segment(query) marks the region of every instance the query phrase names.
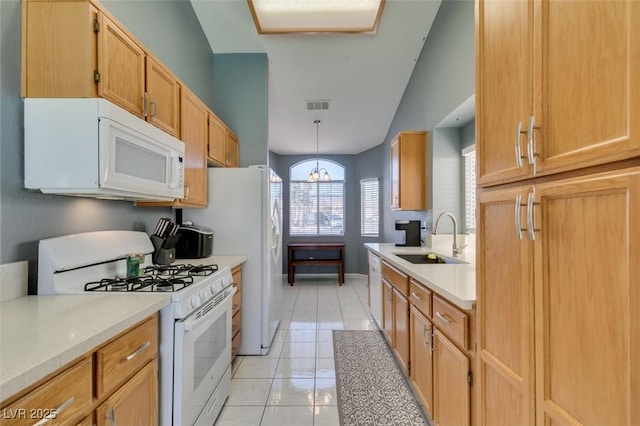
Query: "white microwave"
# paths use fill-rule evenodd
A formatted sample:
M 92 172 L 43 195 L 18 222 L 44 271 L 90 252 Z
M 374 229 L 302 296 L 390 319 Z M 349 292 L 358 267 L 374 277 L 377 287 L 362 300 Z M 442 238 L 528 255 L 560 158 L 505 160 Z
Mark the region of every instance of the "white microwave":
M 46 98 L 25 98 L 24 103 L 25 143 L 25 188 L 39 190 L 45 193 L 86 196 L 98 198 L 129 200 L 172 200 L 184 197 L 184 164 L 185 146 L 183 142 L 108 101 L 100 98 Z

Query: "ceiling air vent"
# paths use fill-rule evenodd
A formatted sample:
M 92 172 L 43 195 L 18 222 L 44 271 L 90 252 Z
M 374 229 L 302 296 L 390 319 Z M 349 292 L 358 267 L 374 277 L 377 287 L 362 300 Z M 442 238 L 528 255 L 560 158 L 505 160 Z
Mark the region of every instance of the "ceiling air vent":
M 329 107 L 329 101 L 327 100 L 313 100 L 309 101 L 306 101 L 307 109 L 308 110 L 327 110 Z

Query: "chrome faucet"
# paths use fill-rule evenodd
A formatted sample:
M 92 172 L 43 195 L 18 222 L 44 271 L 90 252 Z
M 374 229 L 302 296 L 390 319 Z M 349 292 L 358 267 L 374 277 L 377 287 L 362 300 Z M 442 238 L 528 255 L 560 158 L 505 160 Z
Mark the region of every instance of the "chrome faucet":
M 455 255 L 463 253 L 463 249 L 466 247 L 466 243 L 463 247 L 458 247 L 457 236 L 457 221 L 455 217 L 452 213 L 448 212 L 442 212 L 437 218 L 434 223 L 432 234 L 437 235 L 440 219 L 444 216 L 450 217 L 453 223 L 453 254 Z

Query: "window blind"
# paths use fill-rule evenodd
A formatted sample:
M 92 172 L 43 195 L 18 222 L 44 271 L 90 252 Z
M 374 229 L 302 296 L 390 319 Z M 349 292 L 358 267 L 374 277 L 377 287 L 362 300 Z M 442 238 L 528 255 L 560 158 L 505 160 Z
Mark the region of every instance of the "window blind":
M 378 179 L 366 179 L 360 181 L 361 191 L 361 236 L 378 236 L 379 232 L 379 184 Z
M 464 175 L 465 215 L 466 232 L 474 232 L 476 228 L 475 214 L 476 202 L 476 163 L 475 146 L 473 146 L 463 150 L 464 162 Z

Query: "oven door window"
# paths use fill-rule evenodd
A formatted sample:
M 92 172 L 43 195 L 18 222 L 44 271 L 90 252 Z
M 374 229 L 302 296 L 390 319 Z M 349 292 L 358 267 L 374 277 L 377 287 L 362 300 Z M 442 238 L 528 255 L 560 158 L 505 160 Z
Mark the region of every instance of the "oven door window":
M 226 341 L 229 327 L 226 323 L 226 316 L 220 316 L 212 326 L 195 341 L 194 346 L 194 353 L 195 357 L 193 367 L 193 375 L 194 381 L 192 390 L 195 391 L 213 368 L 216 362 L 221 356 L 224 351 L 228 349 Z

